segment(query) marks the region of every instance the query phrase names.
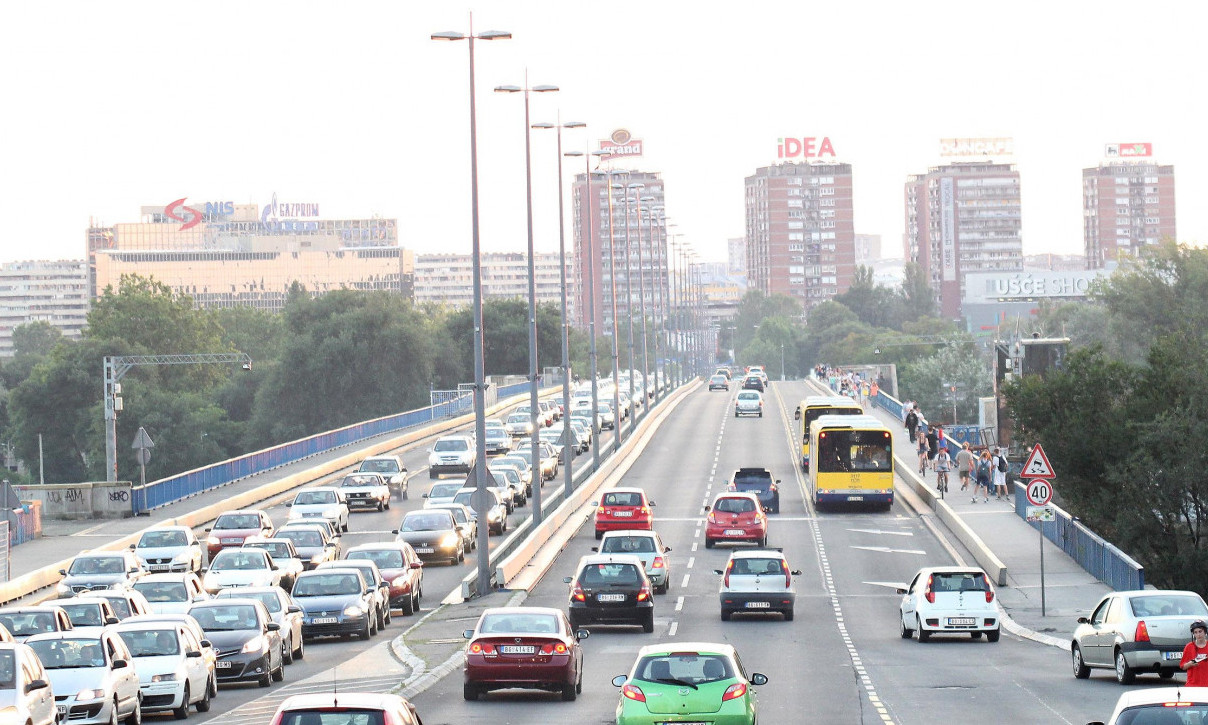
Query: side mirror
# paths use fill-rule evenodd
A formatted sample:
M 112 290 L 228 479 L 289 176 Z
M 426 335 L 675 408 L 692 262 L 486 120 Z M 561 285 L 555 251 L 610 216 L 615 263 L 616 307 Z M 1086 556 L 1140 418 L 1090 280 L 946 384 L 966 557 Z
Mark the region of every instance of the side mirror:
M 212 531 L 212 528 L 205 528 L 204 527 L 203 532 L 208 533 Z
M 212 642 L 207 639 L 203 639 L 199 641 L 202 648 L 213 648 Z
M 193 597 L 192 602 L 202 602 L 207 600 L 207 597 L 203 594 L 199 593 L 197 596 Z
M 193 651 L 189 651 L 185 654 L 187 658 L 199 658 L 203 656 L 200 650 L 195 650 Z
M 286 612 L 289 614 L 300 613 L 303 611 L 301 607 L 297 605 L 291 605 L 287 607 Z
M 381 589 L 389 589 L 390 585 L 389 582 L 383 581 L 378 584 L 378 588 Z
M 768 681 L 768 677 L 761 673 L 753 673 L 750 679 L 752 685 L 760 686 L 766 684 Z
M 67 576 L 67 571 L 64 569 L 59 569 L 58 572 L 61 576 Z
M 590 505 L 594 507 L 598 507 L 599 506 L 599 502 L 595 501 L 592 501 L 591 503 L 590 501 Z
M 121 669 L 128 667 L 128 662 L 124 659 L 115 659 L 112 664 L 110 668 L 114 670 Z
M 902 595 L 906 594 L 907 590 L 903 588 L 899 588 L 895 590 L 897 594 Z
M 624 685 L 628 678 L 626 675 L 619 675 L 610 680 L 614 687 L 621 687 Z
M 429 494 L 427 493 L 425 493 L 420 497 L 425 499 L 429 498 Z M 396 531 L 395 533 L 397 533 Z
M 287 502 L 284 506 L 288 508 L 292 507 L 292 502 Z
M 573 582 L 573 577 L 564 577 L 563 581 L 565 582 L 563 583 L 569 584 Z
M 189 545 L 191 546 L 195 546 L 200 547 L 200 542 L 195 540 Z
M 395 529 L 391 530 L 391 533 L 396 535 L 399 533 L 399 529 Z M 427 495 L 428 494 L 425 494 L 425 498 Z
M 133 568 L 128 569 L 127 573 L 130 574 L 134 574 L 139 573 L 139 569 L 135 567 L 131 567 Z
M 43 679 L 35 679 L 25 685 L 24 692 L 27 694 L 33 691 L 49 687 L 49 683 Z
M 592 548 L 591 546 L 591 551 L 599 553 L 599 547 L 597 547 L 593 546 Z
M 579 629 L 575 632 L 575 636 L 577 640 L 582 640 L 588 638 L 590 635 L 590 631 L 585 629 Z
M 709 512 L 711 509 L 710 505 L 705 505 L 704 507 L 704 511 Z
M 648 504 L 650 507 L 654 507 L 657 506 L 656 502 L 652 501 L 649 501 Z
M 133 543 L 128 546 L 128 548 L 129 550 L 134 551 L 136 550 L 136 544 Z
M 775 481 L 777 484 L 781 483 L 781 479 L 775 479 Z
M 374 593 L 374 589 L 371 587 L 369 587 L 365 589 L 363 593 L 366 595 L 371 595 Z
M 473 629 L 467 629 L 462 631 L 462 635 L 464 639 L 470 639 L 473 637 L 474 631 Z
M 791 574 L 795 576 L 801 576 L 802 574 L 801 570 L 794 570 L 790 572 L 792 573 Z
M 118 624 L 120 620 L 117 617 L 111 616 L 105 618 L 105 625 L 111 625 Z
M 330 541 L 325 544 L 326 549 L 327 548 L 335 548 L 336 544 Z
M 714 569 L 716 570 L 713 570 L 716 575 L 724 575 L 724 574 L 723 570 L 718 569 Z
M 411 564 L 411 568 L 421 568 L 424 566 L 424 562 L 420 561 L 416 561 L 415 563 Z
M 280 631 L 280 625 L 275 622 L 268 622 L 266 625 L 266 631 Z
M 1084 616 L 1077 619 L 1077 623 L 1082 624 L 1084 624 L 1089 623 L 1089 619 Z

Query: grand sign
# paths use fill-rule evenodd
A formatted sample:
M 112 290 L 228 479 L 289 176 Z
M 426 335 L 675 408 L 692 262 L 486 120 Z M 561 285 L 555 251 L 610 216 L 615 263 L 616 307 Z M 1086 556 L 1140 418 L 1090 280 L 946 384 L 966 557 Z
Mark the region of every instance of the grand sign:
M 832 143 L 828 137 L 783 137 L 778 139 L 777 150 L 777 158 L 782 159 L 802 158 L 807 159 L 820 158 L 826 155 L 834 159 L 836 155 Z
M 315 218 L 319 217 L 319 203 L 279 203 L 275 191 L 270 202 L 262 209 L 261 222 L 267 222 L 282 219 Z
M 965 301 L 970 302 L 1022 301 L 1044 298 L 1085 298 L 1096 280 L 1107 275 L 1105 270 L 1083 271 L 1027 271 L 1012 273 L 972 273 L 966 276 L 966 290 Z
M 643 156 L 643 140 L 634 139 L 627 129 L 619 129 L 612 132 L 608 140 L 603 140 L 599 142 L 600 151 L 604 152 L 603 158 Z

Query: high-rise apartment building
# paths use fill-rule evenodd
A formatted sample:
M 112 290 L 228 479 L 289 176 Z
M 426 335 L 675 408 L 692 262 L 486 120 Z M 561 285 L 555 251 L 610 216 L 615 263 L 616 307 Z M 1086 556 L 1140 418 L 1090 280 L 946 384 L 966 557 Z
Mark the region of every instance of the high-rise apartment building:
M 746 247 L 746 239 L 742 237 L 727 239 L 727 270 L 728 274 L 745 275 L 747 270 Z
M 974 272 L 1001 272 L 1022 270 L 1021 198 L 1019 174 L 1011 164 L 988 161 L 954 162 L 930 168 L 927 173 L 910 176 L 905 185 L 905 220 L 904 253 L 906 261 L 920 264 L 936 295 L 940 315 L 948 320 L 960 318 L 966 274 Z
M 769 294 L 785 294 L 800 302 L 806 311 L 843 292 L 850 286 L 855 268 L 855 242 L 851 164 L 833 162 L 787 163 L 756 169 L 755 175 L 745 178 L 745 205 L 748 287 Z
M 48 261 L 37 260 L 0 263 L 0 357 L 11 357 L 14 353 L 12 335 L 16 327 L 33 322 L 45 322 L 59 330 L 66 339 L 79 339 L 85 326 L 90 304 L 87 269 L 85 260 L 70 260 Z
M 577 320 L 584 329 L 593 321 L 597 335 L 612 335 L 614 298 L 618 324 L 645 316 L 649 322 L 661 323 L 663 311 L 671 309 L 668 294 L 668 254 L 664 207 L 664 185 L 659 173 L 636 171 L 612 171 L 607 174 L 593 173 L 589 184 L 583 173 L 575 176 L 572 194 L 574 229 L 575 285 Z M 588 300 L 589 288 L 594 292 L 594 299 Z M 588 318 L 594 311 L 594 321 Z
M 320 220 L 318 203 L 278 203 L 275 195 L 269 205 L 218 202 L 187 204 L 184 198 L 163 206 L 142 207 L 140 221 L 106 226 L 93 225 L 87 232 L 88 270 L 91 297 L 97 297 L 108 285 L 117 288 L 123 273 L 155 278 L 178 293 L 190 295 L 199 308 L 248 306 L 277 311 L 283 308 L 291 284 L 299 281 L 312 296 L 339 289 L 380 290 L 412 296 L 413 254 L 399 246 L 396 219 Z
M 437 303 L 455 307 L 469 306 L 473 300 L 472 256 L 468 254 L 421 254 L 416 256 L 414 294 L 416 303 Z M 482 253 L 480 262 L 483 299 L 528 299 L 528 253 Z M 535 297 L 537 304 L 552 303 L 561 306 L 561 274 L 559 269 L 560 257 L 558 253 L 539 253 L 534 253 L 535 285 Z M 573 319 L 574 295 L 568 294 L 568 316 Z M 568 284 L 571 277 L 568 271 Z
M 1153 245 L 1164 239 L 1176 239 L 1175 192 L 1174 166 L 1139 160 L 1116 160 L 1083 170 L 1084 249 L 1088 269 L 1098 269 L 1125 256 L 1136 256 L 1144 247 Z

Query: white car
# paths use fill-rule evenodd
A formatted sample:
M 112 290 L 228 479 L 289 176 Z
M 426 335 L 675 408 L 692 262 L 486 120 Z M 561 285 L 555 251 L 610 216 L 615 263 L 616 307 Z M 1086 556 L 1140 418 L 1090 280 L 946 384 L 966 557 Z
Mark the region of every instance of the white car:
M 71 622 L 73 631 L 79 634 L 98 635 L 102 627 L 118 623 L 119 619 L 109 601 L 95 596 L 88 596 L 50 600 L 42 603 L 43 606 L 56 606 L 62 608 Z
M 327 520 L 340 531 L 346 532 L 348 528 L 349 509 L 343 492 L 339 488 L 323 487 L 306 489 L 298 492 L 292 502 L 286 505 L 290 510 L 288 521 L 295 521 L 319 518 Z
M 186 719 L 191 705 L 198 713 L 210 711 L 212 697 L 217 693 L 217 683 L 212 663 L 207 663 L 197 636 L 183 624 L 166 622 L 138 622 L 118 625 L 113 629 L 125 643 L 133 659 L 133 666 L 139 677 L 143 712 L 172 711 L 176 719 Z
M 1157 725 L 1164 723 L 1200 723 L 1208 721 L 1208 687 L 1175 687 L 1171 686 L 1128 690 L 1120 695 L 1107 725 L 1121 725 L 1125 723 L 1153 723 Z M 1090 725 L 1102 725 L 1101 721 Z
M 474 442 L 470 437 L 461 435 L 439 437 L 429 451 L 429 478 L 436 478 L 445 473 L 454 473 L 467 474 L 472 470 L 476 462 L 476 454 Z
M 532 431 L 532 420 L 528 413 L 513 413 L 506 418 L 504 423 L 505 429 L 510 436 L 517 437 L 531 435 Z
M 391 494 L 386 480 L 381 474 L 371 473 L 353 473 L 345 476 L 340 485 L 340 490 L 344 495 L 348 508 L 361 507 L 375 508 L 379 512 L 390 508 Z
M 462 482 L 454 483 L 437 483 L 432 485 L 428 493 L 423 494 L 424 502 L 424 508 L 429 508 L 443 504 L 452 503 L 457 493 L 462 487 Z
M 142 578 L 133 587 L 145 597 L 152 612 L 156 614 L 185 614 L 194 602 L 209 598 L 198 576 L 190 572 L 175 574 L 152 574 Z
M 244 542 L 244 548 L 258 548 L 267 551 L 270 555 L 274 564 L 278 567 L 281 573 L 281 587 L 286 590 L 291 589 L 293 583 L 306 567 L 292 540 L 285 538 L 270 538 L 252 537 Z
M 47 674 L 37 655 L 26 645 L 13 642 L 0 642 L 0 716 L 7 718 L 4 722 L 35 725 L 55 725 L 58 721 L 54 694 Z
M 379 473 L 386 477 L 392 494 L 397 492 L 401 499 L 407 499 L 408 470 L 400 457 L 395 455 L 380 455 L 368 457 L 362 461 L 356 472 Z
M 719 586 L 719 602 L 722 621 L 729 621 L 733 614 L 743 612 L 751 613 L 780 612 L 786 621 L 794 620 L 795 591 L 792 577 L 801 575 L 801 571 L 791 569 L 783 553 L 775 549 L 733 550 L 725 570 L 714 570 L 722 579 Z
M 742 390 L 736 395 L 734 417 L 739 417 L 743 415 L 755 415 L 759 417 L 763 417 L 763 397 L 760 392 L 752 390 Z
M 211 595 L 222 589 L 247 586 L 280 586 L 281 572 L 275 565 L 267 551 L 255 548 L 233 548 L 221 551 L 212 561 L 203 581 L 203 588 Z
M 670 547 L 665 546 L 658 534 L 651 530 L 634 530 L 614 530 L 605 532 L 599 546 L 593 547 L 591 551 L 606 554 L 632 554 L 642 561 L 655 594 L 666 594 L 669 588 L 671 574 Z
M 37 634 L 26 642 L 44 665 L 51 688 L 56 694 L 56 706 L 63 722 L 108 723 L 124 720 L 131 723 L 140 720 L 140 682 L 129 651 L 124 642 L 112 629 L 105 629 L 99 635 L 81 636 L 71 631 Z
M 507 508 L 498 491 L 492 487 L 486 489 L 494 498 L 494 504 L 489 507 L 486 513 L 488 535 L 501 534 L 507 529 Z M 479 512 L 470 504 L 477 490 L 472 488 L 461 488 L 452 502 L 462 504 L 471 510 L 474 515 L 475 521 L 478 521 Z
M 137 558 L 149 572 L 189 572 L 200 573 L 203 568 L 203 557 L 201 544 L 196 538 L 191 528 L 186 526 L 163 526 L 147 530 L 131 548 Z
M 995 591 L 985 572 L 977 567 L 944 566 L 922 568 L 909 583 L 901 585 L 897 591 L 903 595 L 900 605 L 900 634 L 903 639 L 910 638 L 917 630 L 919 642 L 926 642 L 932 634 L 961 633 L 978 639 L 985 635 L 988 641 L 997 642 L 1000 637 L 1000 624 L 998 612 L 994 603 Z

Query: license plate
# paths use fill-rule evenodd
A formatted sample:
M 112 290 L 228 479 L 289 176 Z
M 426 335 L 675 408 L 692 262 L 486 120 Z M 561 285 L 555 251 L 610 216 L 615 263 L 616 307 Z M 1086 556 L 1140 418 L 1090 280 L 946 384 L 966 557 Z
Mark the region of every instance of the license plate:
M 161 564 L 153 564 L 148 567 L 149 571 L 153 572 L 168 571 L 171 565 Z
M 313 512 L 303 513 L 303 518 L 317 518 L 321 516 L 321 513 Z
M 601 602 L 621 602 L 625 601 L 626 596 L 623 594 L 597 594 L 597 600 Z
M 535 646 L 526 646 L 506 645 L 500 647 L 500 652 L 503 654 L 534 654 L 536 650 Z
M 229 661 L 221 661 L 215 661 L 215 667 L 218 669 L 227 669 L 232 667 L 232 663 Z
M 634 512 L 630 511 L 614 511 L 614 515 L 618 517 L 632 517 Z
M 770 608 L 770 602 L 757 601 L 749 601 L 744 605 L 748 608 Z
M 1182 652 L 1164 652 L 1163 655 L 1165 660 L 1180 660 L 1182 656 Z
M 863 501 L 865 497 L 861 496 L 849 496 L 847 500 L 850 501 L 854 502 L 859 501 Z
M 57 705 L 56 707 L 58 714 L 62 716 L 66 716 L 68 709 L 67 705 Z
M 964 618 L 948 618 L 948 626 L 973 626 L 976 622 L 975 618 L 962 617 Z
M 435 552 L 434 548 L 426 547 L 418 547 L 413 550 L 418 554 L 431 554 Z
M 226 544 L 241 544 L 243 541 L 243 539 L 237 538 L 225 538 L 221 540 L 221 543 Z
M 333 617 L 324 617 L 320 618 L 315 618 L 311 620 L 311 623 L 315 625 L 328 624 L 333 624 L 337 622 L 339 618 Z
M 743 536 L 746 532 L 743 530 L 736 530 L 733 529 L 729 530 L 725 530 L 722 535 L 729 536 Z

